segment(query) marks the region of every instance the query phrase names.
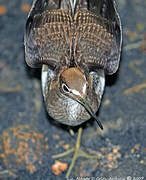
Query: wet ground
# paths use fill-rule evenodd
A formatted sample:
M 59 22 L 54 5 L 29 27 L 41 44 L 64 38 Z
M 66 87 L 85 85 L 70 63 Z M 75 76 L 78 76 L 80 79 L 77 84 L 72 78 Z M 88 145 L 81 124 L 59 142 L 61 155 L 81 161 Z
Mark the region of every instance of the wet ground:
M 68 132 L 68 127 L 56 125 L 46 112 L 42 97 L 40 85 L 40 71 L 28 68 L 24 60 L 24 53 L 23 38 L 26 19 L 32 1 L 26 0 L 1 0 L 0 3 L 0 170 L 4 170 L 0 175 L 0 179 L 19 180 L 35 180 L 64 179 L 66 171 L 65 170 L 69 165 L 72 156 L 66 157 L 59 159 L 59 168 L 52 156 L 53 155 L 68 149 L 74 145 L 77 134 L 75 128 L 75 135 L 72 137 Z M 88 152 L 98 156 L 94 160 L 82 158 L 78 159 L 70 177 L 96 177 L 96 179 L 110 178 L 121 178 L 129 180 L 138 178 L 140 180 L 146 178 L 146 84 L 146 17 L 145 13 L 146 5 L 146 1 L 140 0 L 119 0 L 118 5 L 123 27 L 123 47 L 120 68 L 116 74 L 106 79 L 106 88 L 103 100 L 98 115 L 104 126 L 104 131 L 101 132 L 96 123 L 91 120 L 87 123 L 83 125 L 84 129 L 82 141 L 82 148 Z

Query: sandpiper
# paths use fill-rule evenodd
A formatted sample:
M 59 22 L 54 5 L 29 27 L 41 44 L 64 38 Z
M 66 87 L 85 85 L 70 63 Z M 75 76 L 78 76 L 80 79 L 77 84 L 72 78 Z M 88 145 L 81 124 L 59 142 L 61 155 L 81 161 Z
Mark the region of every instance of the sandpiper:
M 121 45 L 122 40 L 121 35 L 121 25 L 119 16 L 116 9 L 114 0 L 44 0 L 35 0 L 29 13 L 26 25 L 25 40 L 25 56 L 27 64 L 33 68 L 42 67 L 42 89 L 47 111 L 52 118 L 61 123 L 71 126 L 75 126 L 79 125 L 93 117 L 97 122 L 100 128 L 103 129 L 101 122 L 97 119 L 96 114 L 101 102 L 105 84 L 105 74 L 112 74 L 116 72 L 118 68 L 120 59 Z M 69 153 L 75 151 L 73 159 L 68 171 L 67 178 L 70 174 L 76 159 L 79 153 L 83 153 L 87 157 L 92 157 L 84 153 L 80 148 L 80 140 L 82 129 L 80 126 L 76 146 L 69 151 L 60 155 L 53 156 L 55 157 L 60 157 Z

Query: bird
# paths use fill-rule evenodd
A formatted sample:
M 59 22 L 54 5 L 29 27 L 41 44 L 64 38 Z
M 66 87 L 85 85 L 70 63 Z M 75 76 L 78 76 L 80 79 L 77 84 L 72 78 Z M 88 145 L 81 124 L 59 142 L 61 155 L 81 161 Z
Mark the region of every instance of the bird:
M 25 56 L 26 63 L 33 68 L 42 68 L 41 80 L 42 84 L 42 90 L 47 112 L 57 122 L 67 125 L 71 127 L 76 126 L 80 126 L 75 148 L 72 148 L 70 152 L 75 152 L 66 177 L 69 177 L 79 151 L 79 147 L 82 131 L 81 124 L 92 118 L 96 120 L 100 128 L 103 129 L 101 122 L 97 118 L 96 113 L 100 106 L 105 86 L 105 75 L 110 75 L 115 73 L 119 67 L 122 41 L 122 31 L 120 18 L 114 0 L 82 0 L 35 0 L 33 3 L 27 19 L 24 38 Z M 61 157 L 69 153 L 61 153 L 63 154 L 54 157 Z

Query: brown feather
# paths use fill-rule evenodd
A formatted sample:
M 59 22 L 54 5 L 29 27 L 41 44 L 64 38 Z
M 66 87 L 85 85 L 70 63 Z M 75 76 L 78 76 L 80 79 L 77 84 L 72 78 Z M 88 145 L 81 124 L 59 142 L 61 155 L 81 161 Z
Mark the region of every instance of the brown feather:
M 86 79 L 83 73 L 77 68 L 70 68 L 66 70 L 61 74 L 61 79 L 65 82 L 70 89 L 74 89 L 81 93 L 82 93 L 83 86 L 86 84 Z

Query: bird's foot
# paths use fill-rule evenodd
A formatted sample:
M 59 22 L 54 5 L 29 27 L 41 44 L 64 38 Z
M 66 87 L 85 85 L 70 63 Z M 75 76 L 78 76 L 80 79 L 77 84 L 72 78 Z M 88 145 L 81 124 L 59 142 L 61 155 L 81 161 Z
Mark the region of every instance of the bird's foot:
M 78 131 L 78 134 L 75 146 L 72 148 L 62 153 L 55 155 L 54 155 L 51 157 L 55 159 L 57 158 L 61 158 L 68 155 L 72 153 L 74 153 L 73 156 L 71 163 L 67 172 L 66 177 L 67 178 L 69 177 L 71 173 L 76 161 L 79 157 L 83 157 L 89 159 L 93 159 L 97 158 L 97 155 L 90 155 L 83 151 L 80 146 L 81 142 L 82 128 L 80 127 Z

